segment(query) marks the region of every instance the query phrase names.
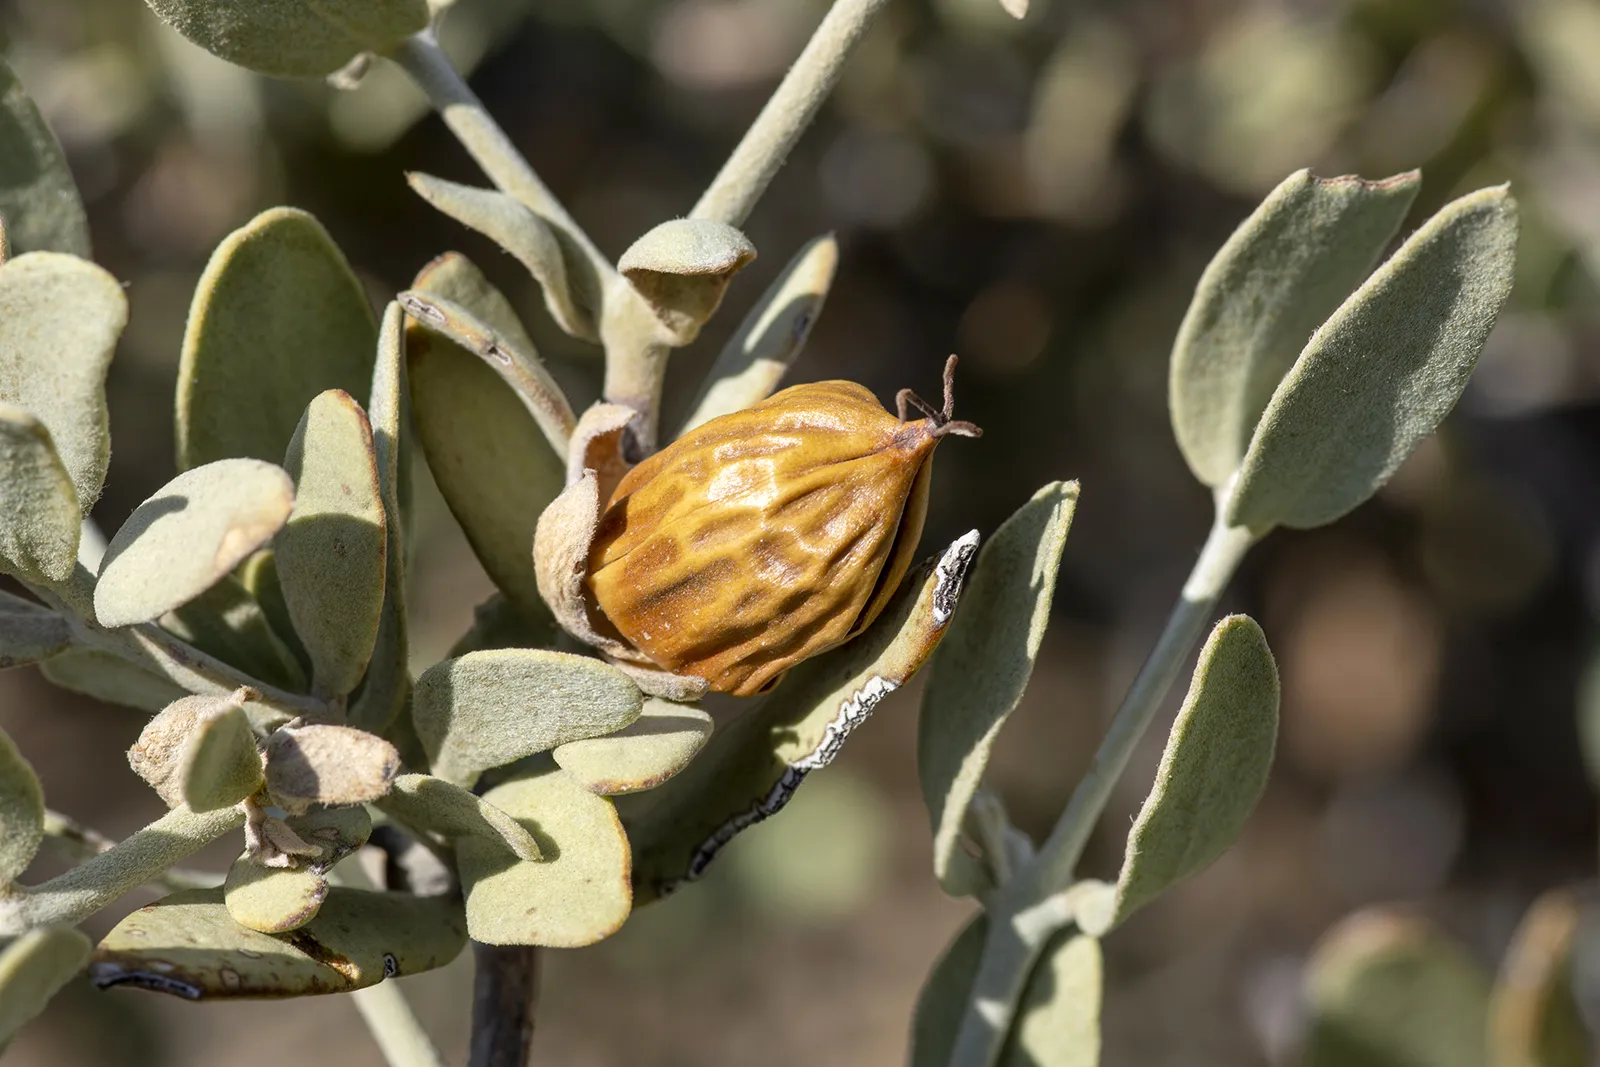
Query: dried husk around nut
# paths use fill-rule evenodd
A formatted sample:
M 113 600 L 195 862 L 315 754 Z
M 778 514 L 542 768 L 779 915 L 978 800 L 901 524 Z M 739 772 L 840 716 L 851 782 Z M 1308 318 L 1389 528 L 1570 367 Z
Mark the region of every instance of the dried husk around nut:
M 862 385 L 835 380 L 792 387 L 751 408 L 706 422 L 634 468 L 620 481 L 599 523 L 589 557 L 589 585 L 597 605 L 617 631 L 665 671 L 704 679 L 712 690 L 748 696 L 770 687 L 793 664 L 848 640 L 874 620 L 910 566 L 925 517 L 932 452 L 944 433 L 976 434 L 976 427 L 951 421 L 948 401 L 942 413 L 903 393 L 901 419 L 889 414 Z M 903 418 L 907 399 L 929 416 L 912 422 Z

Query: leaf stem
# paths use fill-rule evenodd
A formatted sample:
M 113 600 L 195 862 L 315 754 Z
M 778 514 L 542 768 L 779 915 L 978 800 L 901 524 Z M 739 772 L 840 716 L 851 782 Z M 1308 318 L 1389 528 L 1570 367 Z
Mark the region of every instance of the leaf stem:
M 587 260 L 594 274 L 602 281 L 609 279 L 616 271 L 542 180 L 476 96 L 443 51 L 430 29 L 411 36 L 390 56 L 422 90 L 450 130 L 497 188 L 518 200 L 541 217 Z
M 80 862 L 104 853 L 116 846 L 116 841 L 64 814 L 46 808 L 43 828 L 49 842 L 53 842 L 58 851 Z M 174 891 L 195 888 L 213 888 L 222 883 L 223 875 L 173 867 L 152 878 L 148 884 L 163 886 Z
M 244 823 L 244 814 L 237 806 L 199 813 L 180 806 L 77 867 L 36 886 L 20 887 L 9 895 L 0 897 L 0 936 L 15 936 L 33 927 L 55 924 L 75 925 L 127 892 L 156 880 L 173 865 Z
M 1035 860 L 989 902 L 989 931 L 972 991 L 950 1058 L 950 1067 L 989 1067 L 996 1062 L 1032 968 L 1053 934 L 1074 920 L 1071 887 L 1074 870 L 1115 785 L 1209 621 L 1235 569 L 1257 537 L 1248 530 L 1226 525 L 1221 517 L 1227 510 L 1220 504 L 1211 531 L 1158 640 L 1135 679 L 1111 723 L 1088 770 Z
M 475 982 L 469 1067 L 526 1067 L 532 1041 L 539 980 L 539 949 L 534 946 L 496 946 L 474 942 Z
M 717 220 L 734 226 L 743 224 L 798 139 L 840 77 L 845 60 L 888 0 L 836 0 L 765 106 L 692 211 L 690 217 Z
M 397 983 L 387 979 L 377 984 L 356 990 L 352 994 L 355 1006 L 365 1022 L 389 1067 L 445 1067 L 445 1061 L 418 1019 Z

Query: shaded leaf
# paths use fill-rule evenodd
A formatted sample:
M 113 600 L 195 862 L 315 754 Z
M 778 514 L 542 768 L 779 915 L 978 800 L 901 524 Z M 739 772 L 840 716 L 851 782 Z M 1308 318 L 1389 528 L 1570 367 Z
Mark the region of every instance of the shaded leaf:
M 271 935 L 243 928 L 229 915 L 220 888 L 177 892 L 126 917 L 102 941 L 93 954 L 89 977 L 100 989 L 125 984 L 193 999 L 294 996 L 343 992 L 375 984 L 387 977 L 415 974 L 448 964 L 465 945 L 465 930 L 459 902 L 445 897 L 425 897 L 333 887 L 312 922 L 287 935 Z
M 292 814 L 304 813 L 312 804 L 345 805 L 368 803 L 385 795 L 400 769 L 400 754 L 388 741 L 356 728 L 323 724 L 287 726 L 272 733 L 266 747 L 266 787 L 275 804 Z
M 548 612 L 531 618 L 501 593 L 496 593 L 475 608 L 473 625 L 451 648 L 449 655 L 455 657 L 474 651 L 508 648 L 546 647 L 556 643 L 556 630 Z
M 278 466 L 251 459 L 220 460 L 182 473 L 137 508 L 111 540 L 95 589 L 95 614 L 100 625 L 110 628 L 150 621 L 195 599 L 276 534 L 289 516 L 295 498 L 289 476 Z
M 415 682 L 412 717 L 436 775 L 469 786 L 481 772 L 569 742 L 614 732 L 634 721 L 641 713 L 644 697 L 631 681 L 604 663 L 588 657 L 544 650 L 509 649 L 476 652 L 435 664 Z
M 41 672 L 53 685 L 109 703 L 155 712 L 188 694 L 187 690 L 162 675 L 146 670 L 112 654 L 90 649 L 78 650 L 70 649 L 40 663 Z
M 432 333 L 413 325 L 407 332 L 406 351 L 415 430 L 439 489 L 491 580 L 528 616 L 548 614 L 538 591 L 532 554 L 535 525 L 546 505 L 562 490 L 564 457 L 556 455 L 513 391 L 478 357 Z M 502 336 L 526 335 L 507 302 L 464 257 L 452 253 L 434 261 L 418 275 L 415 288 L 471 308 Z
M 308 867 L 296 868 L 263 867 L 247 857 L 240 857 L 230 866 L 223 888 L 225 906 L 230 916 L 244 928 L 265 933 L 282 933 L 300 928 L 314 918 L 328 894 L 329 886 L 325 875 Z
M 0 1049 L 12 1039 L 24 1024 L 40 1014 L 54 995 L 81 971 L 89 956 L 91 943 L 85 935 L 71 927 L 55 926 L 30 930 L 0 950 Z
M 963 820 L 982 779 L 995 737 L 1024 694 L 1048 623 L 1058 567 L 1077 502 L 1078 484 L 1057 482 L 1044 487 L 1000 527 L 980 553 L 965 596 L 946 637 L 931 660 L 918 727 L 918 762 L 924 799 L 933 824 L 935 872 L 946 892 L 959 894 L 960 864 L 973 862 L 959 845 Z
M 225 458 L 245 457 L 280 462 L 309 401 L 327 389 L 343 389 L 359 400 L 367 396 L 374 359 L 377 326 L 367 296 L 336 245 L 312 215 L 294 209 L 274 207 L 226 237 L 213 254 L 197 286 L 186 329 L 179 372 L 176 415 L 178 464 L 183 470 Z
M 1308 1027 L 1303 1050 L 1304 1067 L 1481 1067 L 1486 1063 L 1484 1023 L 1488 1009 L 1488 978 L 1464 949 L 1419 918 L 1392 910 L 1368 909 L 1344 920 L 1321 939 L 1307 966 Z
M 385 52 L 428 25 L 429 12 L 426 0 L 146 0 L 155 13 L 189 40 L 225 60 L 264 74 L 285 77 L 320 77 L 334 73 L 363 51 Z
M 375 803 L 380 809 L 397 817 L 408 825 L 436 832 L 447 838 L 477 836 L 500 842 L 517 858 L 532 861 L 539 860 L 541 856 L 537 841 L 520 823 L 485 799 L 449 782 L 424 774 L 406 774 L 396 779 L 390 792 Z
M 613 934 L 627 918 L 631 905 L 629 842 L 611 802 L 584 789 L 550 761 L 540 760 L 536 768 L 520 774 L 486 792 L 485 799 L 514 818 L 534 834 L 544 858 L 538 862 L 515 861 L 502 844 L 477 835 L 460 839 L 457 846 L 458 866 L 465 894 L 468 928 L 474 940 L 486 943 L 581 947 Z
M 1313 333 L 1364 278 L 1401 223 L 1421 183 L 1415 171 L 1371 182 L 1352 176 L 1321 179 L 1302 169 L 1284 180 L 1239 227 L 1206 267 L 1176 338 L 1171 362 L 1170 397 L 1173 426 L 1181 449 L 1196 477 L 1213 488 L 1222 485 L 1238 468 L 1262 412 L 1282 378 Z
M 1013 1026 L 999 1060 L 1000 1067 L 1096 1067 L 1100 1061 L 1100 1013 L 1103 988 L 1102 956 L 1098 940 L 1070 928 L 1055 935 L 1030 975 Z
M 0 570 L 43 585 L 66 582 L 76 566 L 82 520 L 76 491 L 44 425 L 24 410 L 0 401 Z
M 387 529 L 371 428 L 360 406 L 346 392 L 332 389 L 313 398 L 287 450 L 284 467 L 295 482 L 294 508 L 274 543 L 276 566 L 287 609 L 312 661 L 314 693 L 326 697 L 341 697 L 352 691 L 364 675 L 377 638 L 387 570 Z
M 230 783 L 241 787 L 253 778 L 243 793 L 214 806 L 232 805 L 260 784 L 261 766 L 247 721 L 223 721 L 242 714 L 243 703 L 255 694 L 245 688 L 226 696 L 188 695 L 170 703 L 148 722 L 127 754 L 129 765 L 171 808 L 186 804 L 190 774 L 197 774 L 196 794 L 213 800 L 217 791 L 226 791 Z
M 230 704 L 217 713 L 205 715 L 196 722 L 183 748 L 182 799 L 192 811 L 201 812 L 234 805 L 256 791 L 262 783 L 262 760 L 241 702 Z
M 919 994 L 913 1018 L 909 1067 L 948 1067 L 959 1029 L 978 971 L 987 934 L 988 916 L 980 911 L 958 933 L 935 964 Z
M 1260 627 L 1247 616 L 1234 615 L 1219 621 L 1202 649 L 1188 693 L 1172 727 L 1154 784 L 1129 835 L 1116 890 L 1116 907 L 1110 922 L 1119 923 L 1173 885 L 1205 868 L 1231 846 L 1266 785 L 1275 747 L 1280 700 L 1277 668 Z
M 36 774 L 7 734 L 0 730 L 0 889 L 14 881 L 30 864 L 43 838 L 44 814 L 43 791 Z
M 1461 395 L 1512 282 L 1517 234 L 1517 207 L 1504 186 L 1479 191 L 1450 203 L 1433 216 L 1321 326 L 1278 386 L 1255 431 L 1227 503 L 1228 524 L 1262 530 L 1278 524 L 1305 529 L 1330 522 L 1360 504 L 1383 484 L 1424 437 L 1433 432 Z
M 804 345 L 822 308 L 835 274 L 838 258 L 838 241 L 830 234 L 808 242 L 766 290 L 722 349 L 680 434 L 713 418 L 747 408 L 771 395 Z
M 18 256 L 0 265 L 0 402 L 19 406 L 43 423 L 75 487 L 80 506 L 86 514 L 99 498 L 109 458 L 110 442 L 104 389 L 107 369 L 128 315 L 127 301 L 119 282 L 102 268 L 69 254 L 37 252 Z
M 436 209 L 468 227 L 487 236 L 520 261 L 541 286 L 549 312 L 564 331 L 573 336 L 598 342 L 596 319 L 597 294 L 577 291 L 584 274 L 569 277 L 560 242 L 554 230 L 540 217 L 517 200 L 501 192 L 462 185 L 413 171 L 406 176 L 413 189 Z
M 636 902 L 642 904 L 702 875 L 717 854 L 739 833 L 782 810 L 810 772 L 825 766 L 837 755 L 850 733 L 870 716 L 881 700 L 900 687 L 921 667 L 941 639 L 960 595 L 962 580 L 979 544 L 974 530 L 912 572 L 878 618 L 859 638 L 796 666 L 773 692 L 710 738 L 705 747 L 681 774 L 656 789 L 618 800 L 634 848 Z
M 0 670 L 45 660 L 67 648 L 71 639 L 71 628 L 66 618 L 56 612 L 0 591 Z
M 293 691 L 305 691 L 307 679 L 295 654 L 272 626 L 265 611 L 242 582 L 230 575 L 224 577 L 209 589 L 160 619 L 164 628 L 197 649 L 239 669 L 251 677 Z M 244 566 L 248 569 L 257 556 L 270 557 L 270 553 L 256 552 Z
M 0 218 L 4 222 L 5 236 L 13 255 L 36 251 L 62 252 L 89 259 L 90 239 L 84 207 L 59 143 L 10 67 L 0 59 Z
M 406 423 L 404 413 L 408 402 L 405 375 L 405 318 L 400 306 L 392 301 L 386 308 L 381 327 L 371 393 L 371 431 L 383 513 L 387 528 L 386 564 L 382 605 L 372 656 L 365 683 L 349 711 L 350 724 L 378 734 L 395 722 L 410 692 L 409 645 L 405 591 L 405 514 L 401 496 L 408 470 L 403 470 L 406 442 L 401 439 Z
M 1592 1062 L 1592 1042 L 1575 997 L 1574 959 L 1580 930 L 1580 899 L 1572 889 L 1555 889 L 1542 894 L 1528 910 L 1511 941 L 1491 993 L 1488 1026 L 1489 1062 L 1498 1067 L 1588 1067 Z
M 294 629 L 283 594 L 277 572 L 275 552 L 268 548 L 256 551 L 236 571 L 237 579 L 259 606 L 274 634 L 290 651 L 300 666 L 302 680 L 308 677 L 311 669 L 310 658 Z
M 742 232 L 728 224 L 704 218 L 678 218 L 661 223 L 636 240 L 620 257 L 616 266 L 651 307 L 674 345 L 686 345 L 696 337 L 702 324 L 715 312 L 733 276 L 756 257 L 755 249 Z
M 605 736 L 565 743 L 551 750 L 555 762 L 586 789 L 604 795 L 622 794 L 655 788 L 682 771 L 706 743 L 714 726 L 710 716 L 698 708 L 657 698 L 646 699 L 640 717 L 624 728 Z

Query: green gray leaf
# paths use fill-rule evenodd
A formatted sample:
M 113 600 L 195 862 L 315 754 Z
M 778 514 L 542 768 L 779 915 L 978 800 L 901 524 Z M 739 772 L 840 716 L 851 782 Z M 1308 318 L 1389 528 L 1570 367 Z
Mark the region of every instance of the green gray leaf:
M 1583 936 L 1580 932 L 1582 902 L 1576 891 L 1564 887 L 1544 892 L 1531 906 L 1513 936 L 1491 992 L 1487 1038 L 1490 1062 L 1498 1067 L 1587 1067 L 1593 1062 L 1593 1043 L 1575 995 L 1575 986 L 1582 980 L 1574 974 L 1574 964 Z
M 225 239 L 212 255 L 196 289 L 183 344 L 177 396 L 177 456 L 183 470 L 224 458 L 245 457 L 280 462 L 309 401 L 327 389 L 342 389 L 361 401 L 370 387 L 376 342 L 376 322 L 361 284 L 326 231 L 310 214 L 290 208 L 275 208 L 262 213 Z M 196 1 L 195 8 L 236 6 Z M 273 5 L 296 4 L 296 0 L 274 0 Z
M 35 772 L 8 736 L 0 730 L 0 887 L 9 886 L 30 864 L 43 838 L 44 812 L 43 791 Z
M 329 886 L 325 874 L 307 867 L 294 868 L 264 867 L 248 857 L 239 857 L 230 867 L 223 888 L 225 906 L 232 919 L 247 929 L 272 934 L 296 930 L 312 920 L 327 897 Z
M 325 697 L 341 697 L 352 691 L 364 675 L 377 639 L 387 570 L 387 530 L 372 431 L 362 408 L 343 390 L 330 390 L 313 398 L 287 450 L 284 467 L 295 482 L 294 510 L 274 541 L 277 572 L 289 613 L 313 663 L 313 692 Z
M 436 776 L 469 786 L 481 772 L 569 742 L 609 734 L 638 719 L 645 699 L 636 686 L 617 670 L 594 658 L 545 650 L 509 649 L 474 652 L 433 665 L 415 682 L 412 716 Z
M 1283 181 L 1237 229 L 1205 269 L 1177 336 L 1171 360 L 1170 397 L 1173 425 L 1181 450 L 1197 478 L 1215 489 L 1237 470 L 1262 412 L 1282 378 L 1313 333 L 1365 277 L 1398 228 L 1420 186 L 1420 174 L 1413 171 L 1376 182 L 1349 176 L 1323 180 L 1302 169 Z
M 4 1047 L 26 1023 L 43 1012 L 51 998 L 68 982 L 80 973 L 89 957 L 91 942 L 84 934 L 70 927 L 53 926 L 30 930 L 0 950 L 0 1048 Z
M 797 254 L 763 294 L 722 349 L 679 435 L 713 418 L 747 408 L 772 394 L 804 345 L 822 308 L 834 277 L 838 259 L 838 242 L 831 234 L 810 240 Z
M 486 800 L 450 782 L 424 774 L 405 774 L 395 780 L 389 793 L 375 802 L 378 807 L 410 826 L 436 832 L 447 838 L 477 836 L 500 842 L 517 858 L 530 861 L 542 859 L 536 839 L 521 824 Z
M 21 407 L 43 423 L 76 489 L 80 506 L 86 514 L 99 498 L 111 449 L 104 389 L 107 370 L 128 313 L 126 298 L 118 281 L 100 267 L 74 256 L 55 252 L 35 252 L 18 256 L 0 265 L 0 402 Z
M 296 655 L 271 624 L 263 607 L 241 581 L 229 574 L 193 600 L 162 617 L 162 627 L 197 649 L 239 669 L 252 678 L 296 692 L 306 690 L 307 679 Z M 259 552 L 251 557 L 268 556 L 272 554 Z M 248 560 L 241 572 L 253 564 Z
M 44 424 L 22 409 L 0 401 L 0 572 L 15 574 L 25 580 L 43 584 L 59 584 L 70 578 L 76 565 L 82 521 L 76 490 Z
M 41 674 L 55 686 L 109 703 L 154 712 L 187 695 L 188 691 L 164 676 L 144 669 L 112 654 L 91 649 L 69 649 L 40 663 Z
M 401 769 L 398 750 L 387 740 L 352 727 L 315 723 L 299 726 L 287 726 L 274 732 L 266 744 L 266 788 L 273 802 L 291 814 L 303 814 L 312 804 L 353 805 L 372 802 L 385 795 Z
M 1278 723 L 1279 683 L 1276 666 L 1260 627 L 1247 616 L 1236 615 L 1220 620 L 1203 647 L 1188 692 L 1171 731 L 1154 784 L 1129 835 L 1111 923 L 1118 923 L 1178 882 L 1205 868 L 1231 846 L 1265 786 L 1273 757 Z
M 569 742 L 551 750 L 555 762 L 585 788 L 602 795 L 615 795 L 653 789 L 681 772 L 702 748 L 713 731 L 712 717 L 696 707 L 652 697 L 645 700 L 641 715 L 632 724 L 605 736 Z
M 474 940 L 490 944 L 518 944 L 570 948 L 592 944 L 618 930 L 631 910 L 629 842 L 611 802 L 584 789 L 546 758 L 535 767 L 487 791 L 484 799 L 513 817 L 534 835 L 545 858 L 538 862 L 518 861 L 500 843 L 481 836 L 464 837 L 457 842 L 457 862 L 466 898 L 468 930 Z
M 467 186 L 415 172 L 406 175 L 413 189 L 439 211 L 491 239 L 520 261 L 542 288 L 548 310 L 559 326 L 571 336 L 593 341 L 599 341 L 596 319 L 597 294 L 578 290 L 584 274 L 569 275 L 559 237 L 543 219 L 520 202 L 501 192 Z
M 756 257 L 756 250 L 742 232 L 730 225 L 705 218 L 678 218 L 661 223 L 636 240 L 619 258 L 617 268 L 651 307 L 666 333 L 663 339 L 677 346 L 689 344 L 718 307 L 733 276 Z
M 98 622 L 109 629 L 154 620 L 203 594 L 277 533 L 287 519 L 294 503 L 293 482 L 280 467 L 253 459 L 227 459 L 185 471 L 139 506 L 110 541 L 95 589 L 95 611 Z
M 913 1019 L 909 1067 L 948 1067 L 960 1025 L 972 992 L 987 935 L 988 916 L 980 911 L 960 931 L 935 964 L 919 994 Z
M 379 734 L 398 717 L 410 693 L 409 648 L 405 590 L 405 513 L 401 501 L 405 475 L 410 473 L 402 467 L 407 442 L 402 440 L 407 400 L 405 373 L 405 318 L 400 306 L 392 301 L 386 308 L 380 331 L 378 354 L 374 369 L 370 417 L 376 467 L 387 536 L 383 600 L 367 678 L 349 711 L 350 724 Z
M 1099 941 L 1070 927 L 1054 937 L 1030 975 L 1013 1026 L 999 1060 L 1000 1067 L 1097 1067 L 1100 1061 L 1100 1013 L 1103 988 L 1102 958 Z
M 249 930 L 237 923 L 225 907 L 222 887 L 178 892 L 125 917 L 94 950 L 89 977 L 100 989 L 124 984 L 194 1000 L 294 996 L 346 992 L 375 984 L 387 977 L 420 973 L 449 963 L 466 944 L 465 928 L 458 900 L 332 887 L 314 919 L 286 938 Z
M 0 670 L 46 660 L 67 648 L 71 640 L 71 628 L 66 618 L 56 612 L 0 591 Z
M 36 251 L 64 252 L 86 259 L 90 258 L 90 238 L 83 204 L 58 141 L 8 64 L 0 59 L 0 214 L 12 255 Z
M 934 836 L 934 869 L 943 889 L 960 896 L 960 884 L 972 884 L 961 868 L 974 862 L 959 843 L 965 813 L 981 782 L 995 737 L 1024 694 L 1047 626 L 1058 568 L 1077 501 L 1077 482 L 1047 484 L 1001 526 L 980 553 L 967 592 L 946 637 L 931 660 L 918 726 L 918 762 L 924 799 L 930 814 Z
M 1448 204 L 1429 220 L 1320 327 L 1277 388 L 1254 433 L 1227 503 L 1227 522 L 1259 531 L 1278 525 L 1305 529 L 1330 522 L 1362 503 L 1386 481 L 1422 439 L 1433 432 L 1458 399 L 1512 284 L 1517 234 L 1517 207 L 1504 186 L 1477 191 Z
M 406 349 L 415 430 L 437 485 L 482 565 L 496 585 L 526 616 L 549 617 L 538 591 L 531 549 L 538 517 L 565 485 L 564 457 L 553 452 L 536 423 L 505 382 L 477 356 L 415 324 L 407 330 Z M 470 262 L 458 254 L 439 257 L 418 275 L 416 289 L 467 306 L 504 337 L 527 337 L 510 306 Z
M 939 643 L 957 603 L 968 564 L 977 553 L 978 537 L 974 530 L 912 572 L 872 626 L 847 644 L 796 666 L 774 691 L 715 734 L 685 770 L 655 790 L 617 799 L 633 845 L 636 902 L 642 904 L 700 876 L 716 856 L 736 835 L 782 810 L 808 774 L 829 764 L 852 731 L 869 717 L 880 702 L 914 676 Z
M 334 73 L 363 51 L 385 52 L 428 25 L 429 12 L 426 0 L 146 0 L 155 13 L 189 40 L 223 59 L 258 72 L 279 77 L 320 77 Z
M 1465 949 L 1416 916 L 1394 910 L 1372 909 L 1350 916 L 1322 938 L 1307 966 L 1308 1027 L 1302 1052 L 1304 1067 L 1485 1067 L 1485 1022 L 1488 1010 L 1489 979 Z
M 263 782 L 262 763 L 248 719 L 241 703 L 230 703 L 217 711 L 202 717 L 195 723 L 183 747 L 181 775 L 183 802 L 193 811 L 201 812 L 232 806 L 254 793 Z
M 311 666 L 309 656 L 294 629 L 283 594 L 277 571 L 275 554 L 269 547 L 253 553 L 236 571 L 237 579 L 259 606 L 274 634 L 289 650 L 300 667 L 302 681 L 309 676 Z

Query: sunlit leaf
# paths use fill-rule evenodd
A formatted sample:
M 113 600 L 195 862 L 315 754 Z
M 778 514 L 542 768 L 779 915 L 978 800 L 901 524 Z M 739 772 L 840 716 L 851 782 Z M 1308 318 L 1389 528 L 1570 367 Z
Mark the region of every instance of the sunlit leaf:
M 83 204 L 58 141 L 8 64 L 0 59 L 0 214 L 13 255 L 34 251 L 55 251 L 90 258 L 90 238 Z
M 23 1025 L 41 1013 L 54 995 L 82 970 L 89 957 L 91 943 L 85 935 L 71 927 L 54 926 L 32 929 L 0 950 L 0 1048 L 4 1047 Z
M 226 60 L 261 73 L 283 77 L 320 77 L 337 71 L 361 51 L 385 52 L 428 25 L 429 11 L 426 0 L 146 0 L 156 14 L 197 45 Z
M 586 789 L 604 795 L 614 795 L 655 788 L 682 771 L 706 743 L 714 728 L 710 715 L 696 707 L 655 698 L 648 698 L 638 719 L 626 727 L 605 736 L 569 742 L 552 749 L 553 760 Z
M 43 791 L 35 772 L 8 736 L 0 730 L 0 887 L 7 885 L 21 874 L 31 862 L 43 838 L 44 812 Z

